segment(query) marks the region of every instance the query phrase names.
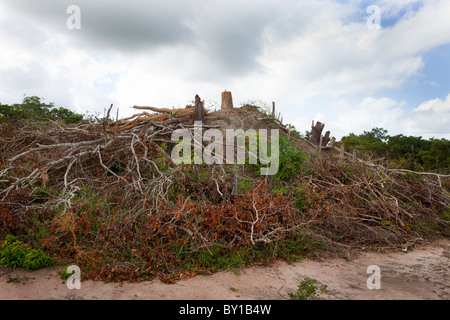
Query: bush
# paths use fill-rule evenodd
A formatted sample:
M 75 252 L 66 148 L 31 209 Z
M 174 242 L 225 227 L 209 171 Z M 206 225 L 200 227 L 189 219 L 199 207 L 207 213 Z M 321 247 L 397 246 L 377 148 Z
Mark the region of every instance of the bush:
M 60 271 L 60 274 L 62 279 L 67 280 L 72 274 L 73 273 L 69 273 L 68 270 L 69 266 L 67 266 L 63 267 Z
M 274 181 L 278 182 L 282 180 L 284 181 L 288 181 L 300 173 L 301 169 L 304 165 L 308 158 L 299 148 L 292 144 L 288 137 L 283 136 L 279 136 L 279 143 L 278 150 L 279 154 L 278 159 L 278 163 L 279 165 L 277 173 L 272 176 Z M 260 169 L 265 167 L 268 165 L 261 163 L 252 166 L 255 170 L 256 168 L 256 172 L 260 172 Z M 272 150 L 270 143 L 267 147 L 267 154 L 272 155 L 272 152 L 277 152 L 277 150 Z M 260 140 L 259 133 L 257 133 L 257 143 L 258 141 L 257 149 L 260 150 L 260 145 L 259 147 Z M 246 164 L 250 164 L 249 159 L 246 159 Z
M 319 288 L 317 285 L 317 280 L 309 278 L 305 278 L 298 286 L 298 289 L 296 293 L 288 293 L 290 300 L 306 300 L 310 298 L 318 297 L 320 294 L 328 292 L 327 291 L 327 285 L 324 285 Z M 321 290 L 318 294 L 317 289 Z
M 298 149 L 295 145 L 292 145 L 288 138 L 280 135 L 279 144 L 279 170 L 274 176 L 274 180 L 284 180 L 288 181 L 293 177 L 299 174 L 301 169 L 307 158 L 302 151 Z
M 23 267 L 29 270 L 35 270 L 46 267 L 51 266 L 53 263 L 51 258 L 40 250 L 28 248 L 25 244 L 18 240 L 14 236 L 8 235 L 3 243 L 0 247 L 0 263 L 5 265 L 10 268 Z

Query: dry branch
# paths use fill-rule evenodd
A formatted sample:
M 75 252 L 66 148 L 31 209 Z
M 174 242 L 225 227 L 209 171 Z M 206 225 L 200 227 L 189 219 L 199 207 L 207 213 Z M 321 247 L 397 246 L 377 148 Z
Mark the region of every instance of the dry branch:
M 145 110 L 150 110 L 159 113 L 171 113 L 172 111 L 172 109 L 164 108 L 159 108 L 148 106 L 138 106 L 137 105 L 133 106 L 134 109 Z

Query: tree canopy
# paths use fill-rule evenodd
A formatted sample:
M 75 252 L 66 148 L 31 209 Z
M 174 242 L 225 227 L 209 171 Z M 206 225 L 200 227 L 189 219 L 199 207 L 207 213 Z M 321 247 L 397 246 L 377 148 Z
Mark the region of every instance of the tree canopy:
M 10 105 L 4 104 L 0 104 L 0 123 L 11 122 L 16 122 L 26 120 L 30 120 L 47 121 L 52 120 L 66 123 L 67 124 L 71 124 L 78 123 L 83 120 L 83 115 L 74 112 L 63 107 L 56 108 L 53 103 L 44 103 L 42 98 L 35 96 L 25 96 L 21 104 L 14 104 Z
M 450 140 L 432 138 L 427 140 L 420 136 L 406 136 L 402 134 L 390 136 L 387 130 L 380 128 L 374 128 L 370 131 L 365 131 L 359 135 L 352 133 L 342 138 L 341 141 L 345 146 L 347 150 L 355 149 L 361 154 L 368 154 L 376 158 L 387 158 L 392 166 L 418 170 L 435 171 L 447 173 L 450 172 Z

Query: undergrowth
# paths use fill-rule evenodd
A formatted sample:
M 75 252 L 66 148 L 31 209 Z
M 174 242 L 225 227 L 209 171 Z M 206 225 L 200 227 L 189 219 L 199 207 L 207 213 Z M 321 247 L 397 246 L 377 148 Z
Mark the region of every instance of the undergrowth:
M 0 247 L 0 263 L 4 265 L 9 268 L 22 267 L 29 270 L 37 270 L 46 267 L 51 266 L 53 263 L 52 258 L 40 250 L 27 247 L 25 244 L 18 240 L 14 236 L 8 235 L 5 239 L 3 243 Z

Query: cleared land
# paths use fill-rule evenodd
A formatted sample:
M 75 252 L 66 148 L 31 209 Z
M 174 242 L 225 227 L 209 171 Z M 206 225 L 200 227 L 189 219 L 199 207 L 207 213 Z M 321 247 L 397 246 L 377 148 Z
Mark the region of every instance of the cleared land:
M 21 269 L 9 270 L 4 268 L 0 269 L 0 299 L 101 299 L 112 300 L 135 299 L 150 299 L 154 300 L 185 299 L 201 300 L 218 299 L 232 300 L 237 299 L 246 300 L 271 299 L 269 300 L 288 299 L 288 292 L 294 292 L 298 284 L 306 277 L 317 279 L 319 283 L 328 285 L 328 293 L 319 297 L 323 299 L 343 299 L 347 300 L 362 299 L 382 299 L 446 300 L 450 299 L 450 241 L 446 239 L 408 249 L 406 253 L 399 251 L 385 253 L 363 252 L 355 259 L 349 260 L 340 258 L 324 259 L 322 261 L 306 260 L 290 265 L 282 262 L 266 267 L 254 267 L 220 272 L 210 275 L 200 275 L 171 284 L 164 283 L 157 279 L 138 283 L 105 283 L 101 281 L 82 281 L 80 290 L 69 290 L 60 276 L 58 267 L 48 268 L 32 272 Z M 366 273 L 368 265 L 378 265 L 381 270 L 381 290 L 369 290 L 365 284 L 369 275 Z

